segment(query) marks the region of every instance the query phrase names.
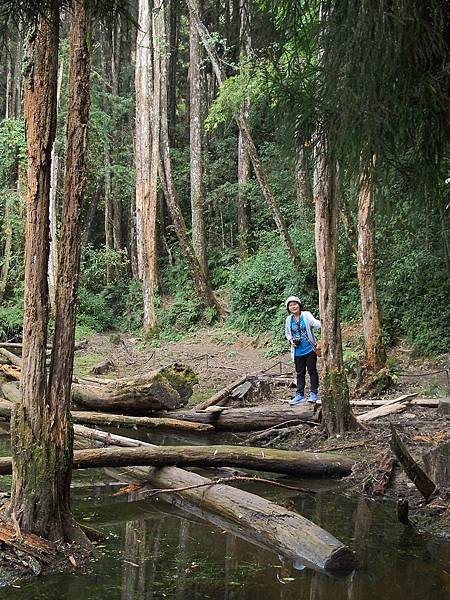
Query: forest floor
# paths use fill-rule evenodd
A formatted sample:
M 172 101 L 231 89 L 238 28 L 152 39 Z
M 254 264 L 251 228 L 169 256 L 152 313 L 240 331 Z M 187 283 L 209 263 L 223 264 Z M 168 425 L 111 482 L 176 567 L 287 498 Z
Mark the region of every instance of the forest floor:
M 197 374 L 198 380 L 188 406 L 194 406 L 244 374 L 292 372 L 293 368 L 289 353 L 273 358 L 264 357 L 268 337 L 261 336 L 253 338 L 237 332 L 221 328 L 213 328 L 192 334 L 179 341 L 161 342 L 154 346 L 146 345 L 141 339 L 119 334 L 99 334 L 89 338 L 84 348 L 75 353 L 75 372 L 79 375 L 87 374 L 94 365 L 108 359 L 113 364 L 104 377 L 115 378 L 141 374 L 174 362 L 182 362 L 192 367 Z M 381 476 L 379 468 L 389 447 L 391 422 L 395 425 L 414 458 L 420 462 L 423 454 L 440 444 L 450 440 L 450 415 L 443 415 L 435 408 L 410 405 L 406 410 L 367 423 L 364 429 L 327 439 L 323 429 L 302 424 L 282 434 L 267 438 L 260 444 L 273 447 L 315 451 L 337 451 L 358 459 L 358 465 L 348 482 L 348 493 L 362 493 L 370 482 Z M 441 398 L 450 396 L 449 377 L 450 355 L 430 358 L 415 356 L 403 341 L 390 351 L 389 363 L 396 375 L 396 385 L 377 399 L 389 400 L 404 394 L 417 393 L 419 398 Z M 450 536 L 450 490 L 443 491 L 438 498 L 426 505 L 416 488 L 398 465 L 381 500 L 407 498 L 415 525 Z M 258 405 L 278 405 L 289 401 L 295 391 L 293 387 L 275 387 L 269 397 L 258 400 Z M 350 357 L 356 356 L 356 348 L 362 334 L 357 324 L 343 329 L 343 338 Z M 358 407 L 354 413 L 360 414 L 371 409 Z

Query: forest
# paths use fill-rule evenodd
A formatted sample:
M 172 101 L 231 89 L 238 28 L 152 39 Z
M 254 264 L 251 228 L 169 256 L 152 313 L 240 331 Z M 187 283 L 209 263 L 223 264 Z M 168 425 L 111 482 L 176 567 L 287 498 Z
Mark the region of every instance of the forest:
M 450 591 L 450 362 L 450 8 L 445 0 L 185 0 L 1 0 L 0 17 L 0 598 L 24 600 L 31 589 L 30 577 L 41 574 L 37 597 L 54 598 L 59 580 L 70 599 L 72 586 L 89 598 L 245 598 L 267 588 L 268 598 L 368 599 L 385 593 L 395 579 L 412 578 L 390 598 L 445 598 Z M 288 297 L 298 298 L 301 315 L 320 320 L 319 389 L 307 378 L 308 403 L 289 353 Z M 114 572 L 114 582 L 88 594 L 101 569 Z M 205 526 L 226 533 L 226 542 L 214 545 Z M 386 568 L 378 544 L 393 546 Z M 389 570 L 384 589 L 372 582 Z M 417 544 L 408 560 L 398 557 Z

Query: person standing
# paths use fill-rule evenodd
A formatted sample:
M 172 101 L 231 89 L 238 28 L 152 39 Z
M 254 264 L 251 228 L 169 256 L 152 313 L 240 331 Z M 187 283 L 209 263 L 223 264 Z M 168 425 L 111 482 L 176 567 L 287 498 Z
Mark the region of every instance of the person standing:
M 321 326 L 320 321 L 314 318 L 311 312 L 302 310 L 301 301 L 297 296 L 291 296 L 286 299 L 285 305 L 289 314 L 286 319 L 285 328 L 285 335 L 287 339 L 291 344 L 291 355 L 295 363 L 297 379 L 297 387 L 295 397 L 288 403 L 293 406 L 305 401 L 305 395 L 304 395 L 306 370 L 307 368 L 310 380 L 310 395 L 308 401 L 312 403 L 317 402 L 318 396 L 319 378 L 317 368 L 317 355 L 315 351 L 317 344 L 317 340 L 312 330 L 320 330 Z

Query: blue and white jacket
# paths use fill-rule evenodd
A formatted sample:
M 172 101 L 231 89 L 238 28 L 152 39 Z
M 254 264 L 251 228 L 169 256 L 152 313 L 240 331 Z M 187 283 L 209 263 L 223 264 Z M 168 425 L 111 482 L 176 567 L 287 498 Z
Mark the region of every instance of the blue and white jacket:
M 319 320 L 315 319 L 311 312 L 307 311 L 301 311 L 301 315 L 303 318 L 305 325 L 306 332 L 309 342 L 314 349 L 318 341 L 317 340 L 312 330 L 321 330 L 321 324 Z M 294 315 L 291 314 L 287 316 L 285 324 L 285 336 L 288 341 L 292 341 L 291 326 L 291 322 Z M 295 347 L 291 345 L 291 356 L 294 360 Z

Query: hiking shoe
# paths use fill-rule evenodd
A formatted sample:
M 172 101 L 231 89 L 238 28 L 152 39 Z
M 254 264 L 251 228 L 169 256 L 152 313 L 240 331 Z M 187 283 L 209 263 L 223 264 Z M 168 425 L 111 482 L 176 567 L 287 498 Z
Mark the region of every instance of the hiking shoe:
M 304 395 L 298 394 L 296 394 L 293 399 L 290 400 L 289 403 L 292 407 L 293 406 L 297 405 L 305 401 L 305 399 Z
M 318 395 L 317 392 L 315 392 L 311 391 L 310 394 L 308 401 L 308 402 L 312 403 L 316 403 L 318 399 Z

